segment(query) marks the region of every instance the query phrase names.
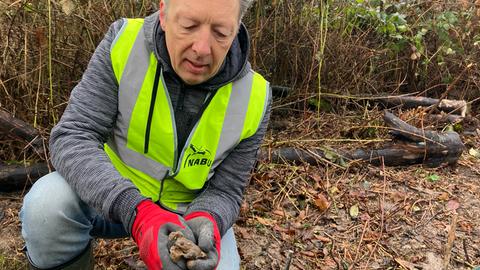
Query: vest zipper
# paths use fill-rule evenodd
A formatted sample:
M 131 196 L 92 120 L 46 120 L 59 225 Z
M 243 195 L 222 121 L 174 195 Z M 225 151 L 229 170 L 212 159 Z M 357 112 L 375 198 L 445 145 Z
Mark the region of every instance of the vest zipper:
M 172 121 L 173 128 L 174 132 L 174 157 L 172 170 L 168 171 L 168 175 L 171 176 L 175 175 L 176 168 L 178 163 L 178 159 L 179 155 L 178 150 L 178 134 L 176 125 L 176 121 L 175 108 L 174 109 L 171 103 L 171 100 L 168 89 L 166 89 L 166 92 L 170 103 L 169 104 L 171 109 Z M 180 94 L 178 98 L 176 107 L 180 106 L 179 110 L 180 109 L 183 109 L 184 105 L 185 91 L 185 85 L 182 80 L 180 83 Z
M 184 108 L 185 92 L 185 85 L 182 81 L 180 89 L 180 94 L 177 103 L 177 109 L 179 110 L 183 110 Z
M 160 75 L 162 83 L 164 83 L 164 90 L 168 103 L 171 113 L 171 119 L 174 136 L 173 135 L 174 143 L 174 150 L 173 167 L 168 170 L 167 170 L 166 174 L 161 180 L 161 188 L 160 188 L 158 201 L 161 206 L 166 209 L 170 209 L 167 207 L 163 206 L 162 202 L 161 204 L 161 199 L 164 187 L 165 180 L 166 178 L 171 176 L 171 172 L 176 166 L 178 154 L 177 146 L 178 142 L 177 135 L 177 130 L 176 126 L 174 109 L 171 102 L 171 98 L 167 87 L 165 83 L 165 80 L 163 76 L 163 72 L 162 71 Z M 183 83 L 182 86 L 183 88 Z
M 218 89 L 214 89 L 206 99 L 201 108 L 197 114 L 194 121 L 193 120 L 189 127 L 190 133 L 183 147 L 179 157 L 175 162 L 175 165 L 173 169 L 173 173 L 171 176 L 173 177 L 177 175 L 179 171 L 179 167 L 178 164 L 181 164 L 185 151 L 189 146 L 197 125 L 201 117 L 208 106 L 217 92 L 218 92 Z
M 146 130 L 144 146 L 144 154 L 148 153 L 149 143 L 151 124 L 155 105 L 156 101 L 157 91 L 158 93 L 158 87 L 161 71 L 160 63 L 158 61 L 157 63 L 154 82 L 149 110 L 149 114 L 148 114 Z

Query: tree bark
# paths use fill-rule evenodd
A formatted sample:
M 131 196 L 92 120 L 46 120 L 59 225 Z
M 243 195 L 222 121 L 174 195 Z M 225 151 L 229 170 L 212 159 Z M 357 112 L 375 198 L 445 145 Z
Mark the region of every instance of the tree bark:
M 0 165 L 0 192 L 9 192 L 23 189 L 30 186 L 37 180 L 44 175 L 50 172 L 48 165 L 45 163 L 38 163 L 29 166 L 17 165 Z
M 6 136 L 22 139 L 29 143 L 39 154 L 43 154 L 45 150 L 43 144 L 43 140 L 38 130 L 33 127 L 27 123 L 21 120 L 14 117 L 6 111 L 0 108 L 0 135 L 8 135 Z

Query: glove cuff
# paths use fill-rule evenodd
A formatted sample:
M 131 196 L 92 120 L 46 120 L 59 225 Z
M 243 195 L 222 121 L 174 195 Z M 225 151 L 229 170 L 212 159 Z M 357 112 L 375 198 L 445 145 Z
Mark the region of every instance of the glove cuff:
M 184 217 L 185 220 L 189 220 L 198 217 L 205 217 L 214 221 L 211 221 L 216 223 L 212 215 L 209 213 L 205 211 L 195 211 L 190 213 L 189 213 L 186 215 Z
M 131 227 L 131 234 L 135 241 L 137 241 L 137 235 L 139 231 L 139 227 L 142 223 L 142 221 L 145 217 L 145 213 L 148 212 L 148 208 L 151 208 L 154 203 L 150 200 L 145 200 L 143 201 L 142 201 L 136 206 L 135 211 L 133 223 Z

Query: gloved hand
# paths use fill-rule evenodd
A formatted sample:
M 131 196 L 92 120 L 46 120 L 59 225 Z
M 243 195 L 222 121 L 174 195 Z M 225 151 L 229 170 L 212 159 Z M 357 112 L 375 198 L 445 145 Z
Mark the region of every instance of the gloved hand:
M 171 260 L 169 254 L 168 237 L 171 232 L 176 231 L 181 231 L 187 239 L 194 241 L 194 237 L 192 231 L 186 225 L 182 217 L 176 214 L 163 209 L 151 201 L 145 200 L 140 203 L 137 207 L 137 213 L 132 228 L 132 235 L 139 249 L 141 258 L 147 266 L 149 270 L 163 270 L 161 269 L 176 270 L 187 269 L 184 260 L 175 263 Z
M 196 239 L 195 243 L 207 254 L 207 258 L 205 259 L 190 260 L 187 265 L 189 270 L 212 270 L 216 268 L 220 260 L 221 238 L 217 224 L 213 217 L 207 212 L 198 211 L 189 214 L 184 217 L 187 225 L 192 231 Z

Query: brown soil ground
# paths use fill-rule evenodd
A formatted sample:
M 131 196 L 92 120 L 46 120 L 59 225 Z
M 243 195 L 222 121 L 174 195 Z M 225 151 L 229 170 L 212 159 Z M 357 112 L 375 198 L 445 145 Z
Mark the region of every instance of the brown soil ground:
M 480 127 L 465 123 L 461 134 L 466 148 L 457 165 L 434 168 L 415 166 L 400 168 L 384 168 L 358 163 L 341 166 L 328 160 L 321 161 L 319 166 L 304 164 L 272 164 L 265 162 L 258 165 L 246 193 L 240 217 L 235 226 L 240 254 L 242 258 L 242 269 L 448 269 L 477 269 L 480 265 L 480 160 L 468 153 L 471 148 L 480 149 Z M 272 117 L 272 127 L 266 139 L 265 148 L 287 145 L 311 147 L 328 145 L 333 148 L 372 148 L 379 142 L 365 140 L 364 132 L 354 127 L 366 126 L 379 119 L 377 115 L 358 117 L 324 115 L 320 118 L 301 114 L 284 119 Z M 0 194 L 0 269 L 26 269 L 25 258 L 22 252 L 21 230 L 18 215 L 24 193 Z M 138 251 L 131 240 L 98 240 L 95 247 L 96 269 L 144 269 L 138 258 Z M 334 141 L 333 138 L 353 138 L 354 142 Z M 373 137 L 382 137 L 386 134 L 377 134 Z M 319 141 L 318 138 L 330 138 Z

